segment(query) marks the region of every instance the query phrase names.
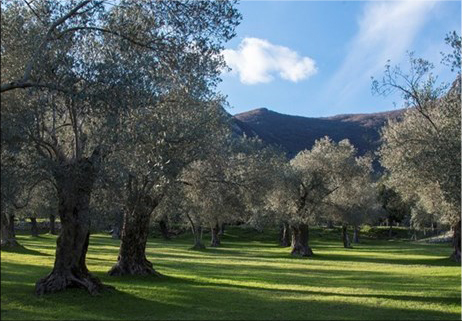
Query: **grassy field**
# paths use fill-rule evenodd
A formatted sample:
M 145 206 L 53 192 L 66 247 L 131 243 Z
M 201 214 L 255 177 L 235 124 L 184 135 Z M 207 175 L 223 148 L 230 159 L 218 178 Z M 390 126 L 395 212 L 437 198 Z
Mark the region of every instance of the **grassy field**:
M 147 255 L 163 277 L 109 277 L 105 273 L 116 261 L 119 242 L 106 235 L 92 235 L 87 261 L 89 269 L 106 283 L 115 286 L 116 290 L 92 298 L 82 289 L 73 289 L 60 293 L 38 297 L 33 293 L 36 280 L 50 272 L 53 264 L 56 237 L 45 234 L 37 238 L 19 234 L 18 239 L 25 248 L 1 253 L 1 320 L 48 319 L 92 319 L 142 320 L 157 319 L 314 319 L 337 320 L 341 319 L 414 320 L 461 319 L 461 266 L 446 259 L 452 251 L 448 244 L 429 244 L 396 240 L 366 240 L 352 249 L 344 249 L 337 234 L 315 231 L 312 243 L 315 255 L 312 259 L 290 258 L 289 249 L 275 245 L 276 233 L 256 234 L 252 231 L 236 228 L 227 231 L 221 248 L 193 251 L 188 249 L 192 243 L 190 236 L 186 235 L 171 241 L 164 241 L 158 238 L 149 239 Z

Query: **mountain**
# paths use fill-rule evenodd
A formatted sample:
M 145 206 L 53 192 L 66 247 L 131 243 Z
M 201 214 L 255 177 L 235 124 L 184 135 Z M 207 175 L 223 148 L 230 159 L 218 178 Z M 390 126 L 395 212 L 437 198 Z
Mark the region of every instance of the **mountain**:
M 234 125 L 234 131 L 238 134 L 245 134 L 252 137 L 257 136 L 267 143 L 279 146 L 286 151 L 289 157 L 295 156 L 299 151 L 311 148 L 316 140 L 325 136 L 328 136 L 335 141 L 339 141 L 346 138 L 358 149 L 358 153 L 362 155 L 369 151 L 375 151 L 379 147 L 380 141 L 380 130 L 386 123 L 389 118 L 394 119 L 400 117 L 403 113 L 404 109 L 386 112 L 366 114 L 347 114 L 328 117 L 309 117 L 295 116 L 278 113 L 264 108 L 260 108 L 246 112 L 237 114 L 233 116 Z

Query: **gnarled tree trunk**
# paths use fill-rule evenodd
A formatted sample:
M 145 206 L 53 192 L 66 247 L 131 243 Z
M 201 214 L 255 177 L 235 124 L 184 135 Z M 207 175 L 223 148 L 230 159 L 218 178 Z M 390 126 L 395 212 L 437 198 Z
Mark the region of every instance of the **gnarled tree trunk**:
M 162 236 L 165 240 L 169 240 L 171 239 L 170 235 L 169 230 L 166 219 L 162 218 L 164 219 L 159 220 L 158 225 L 159 223 L 159 228 L 161 232 Z
M 358 243 L 360 242 L 359 239 L 360 228 L 358 226 L 354 226 L 353 242 L 354 243 Z
M 129 201 L 130 207 L 124 214 L 123 226 L 121 236 L 121 241 L 117 263 L 111 269 L 108 274 L 112 276 L 129 275 L 161 275 L 154 270 L 151 262 L 147 260 L 145 253 L 149 230 L 150 217 L 152 212 L 157 205 L 157 201 L 148 196 L 144 196 L 141 200 L 133 195 L 134 200 Z
M 56 233 L 55 220 L 55 216 L 54 214 L 50 214 L 49 216 L 50 226 L 50 234 L 55 235 Z
M 352 248 L 349 237 L 347 230 L 347 225 L 343 224 L 345 225 L 342 225 L 342 238 L 344 246 L 344 248 Z
M 309 257 L 313 255 L 312 249 L 308 245 L 309 236 L 308 225 L 306 224 L 301 224 L 297 225 L 293 225 L 291 229 L 292 233 L 292 245 L 291 243 L 292 250 L 291 254 L 295 256 Z
M 451 254 L 451 259 L 457 262 L 461 262 L 461 221 L 459 220 L 457 224 L 454 225 L 453 230 L 454 230 L 453 237 L 453 243 L 454 251 L 452 255 Z
M 14 229 L 14 216 L 9 216 L 5 213 L 5 209 L 2 209 L 1 214 L 1 247 L 4 248 L 20 246 L 15 237 Z M 11 221 L 13 221 L 12 225 L 10 220 Z M 13 229 L 11 228 L 13 225 Z
M 90 198 L 95 177 L 94 166 L 92 160 L 85 158 L 77 162 L 62 166 L 54 172 L 57 188 L 57 194 L 59 202 L 58 210 L 62 227 L 57 242 L 56 254 L 54 267 L 51 273 L 37 282 L 35 289 L 36 294 L 40 295 L 60 291 L 70 287 L 80 287 L 84 288 L 92 295 L 99 293 L 104 287 L 100 280 L 90 274 L 86 266 L 86 257 L 89 241 L 89 229 L 90 225 L 89 208 Z
M 35 217 L 31 217 L 29 218 L 31 222 L 31 235 L 35 237 L 39 236 L 38 235 L 38 232 L 37 221 Z
M 283 222 L 280 227 L 280 238 L 279 242 L 281 246 L 286 247 L 290 246 L 290 233 L 289 226 L 287 222 Z
M 211 242 L 210 246 L 212 247 L 216 247 L 220 246 L 221 242 L 218 234 L 219 232 L 219 226 L 217 222 L 216 224 L 211 226 Z

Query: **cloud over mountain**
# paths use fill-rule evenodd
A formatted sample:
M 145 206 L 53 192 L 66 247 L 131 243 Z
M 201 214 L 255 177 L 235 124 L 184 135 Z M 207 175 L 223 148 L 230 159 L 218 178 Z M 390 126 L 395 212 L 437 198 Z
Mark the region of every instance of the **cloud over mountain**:
M 241 82 L 249 85 L 254 84 L 271 82 L 277 76 L 285 80 L 296 82 L 306 79 L 317 72 L 315 61 L 309 57 L 302 57 L 296 52 L 287 47 L 275 45 L 266 40 L 257 38 L 244 38 L 236 50 L 230 49 L 223 50 L 223 55 L 227 64 L 232 69 L 231 73 L 238 74 Z

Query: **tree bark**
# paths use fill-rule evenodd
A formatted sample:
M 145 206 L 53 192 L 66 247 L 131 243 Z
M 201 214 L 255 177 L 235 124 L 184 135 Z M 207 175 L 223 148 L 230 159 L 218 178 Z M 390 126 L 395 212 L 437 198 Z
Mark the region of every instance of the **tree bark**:
M 342 225 L 342 238 L 344 246 L 344 248 L 352 248 L 349 237 L 347 230 L 347 225 L 343 224 L 345 225 Z
M 290 245 L 290 231 L 288 223 L 284 222 L 281 224 L 280 231 L 280 241 L 279 239 L 280 246 L 287 247 L 291 246 Z
M 160 276 L 160 274 L 154 270 L 151 262 L 147 260 L 145 253 L 149 230 L 150 217 L 152 212 L 157 205 L 157 202 L 147 195 L 142 199 L 138 199 L 130 201 L 131 205 L 128 210 L 124 213 L 124 218 L 121 236 L 121 241 L 117 263 L 111 269 L 108 273 L 110 276 L 133 275 L 156 275 Z
M 5 213 L 5 209 L 2 209 L 1 216 L 1 248 L 6 248 L 19 246 L 19 243 L 17 241 L 15 237 L 14 230 L 14 221 L 12 225 L 11 223 L 11 219 L 15 217 L 11 215 L 9 216 Z M 13 229 L 10 228 L 13 226 Z
M 308 224 L 300 224 L 298 225 L 292 226 L 291 231 L 292 229 L 292 250 L 291 254 L 295 256 L 310 257 L 314 254 L 308 244 L 309 237 Z
M 199 226 L 192 226 L 193 233 L 194 239 L 194 244 L 192 248 L 190 249 L 195 250 L 205 249 L 205 245 L 202 242 L 202 228 L 199 224 Z
M 50 234 L 55 235 L 56 233 L 55 220 L 55 216 L 54 214 L 50 214 L 49 218 L 50 224 Z
M 10 234 L 14 239 L 16 235 L 15 232 L 15 227 L 14 223 L 15 219 L 15 215 L 14 214 L 10 214 L 9 216 L 8 223 L 8 229 Z
M 225 229 L 225 225 L 226 225 L 225 223 L 221 223 L 219 226 L 219 230 L 218 234 L 220 237 L 224 235 Z
M 221 243 L 218 233 L 219 235 L 219 226 L 217 222 L 216 224 L 211 226 L 211 242 L 210 246 L 213 247 L 217 247 L 221 245 Z
M 165 240 L 169 240 L 171 239 L 168 226 L 167 223 L 167 222 L 164 218 L 160 220 L 159 219 L 158 225 L 159 223 L 159 226 L 162 236 Z
M 39 236 L 38 235 L 38 232 L 37 221 L 35 217 L 31 217 L 29 218 L 31 222 L 31 235 L 35 237 Z
M 357 243 L 361 242 L 359 240 L 359 236 L 360 230 L 358 226 L 354 226 L 353 242 L 353 243 Z
M 393 225 L 390 219 L 389 224 L 389 230 L 388 237 L 391 238 L 392 238 L 393 233 L 392 229 Z
M 89 229 L 90 225 L 89 206 L 92 189 L 95 176 L 93 161 L 90 159 L 85 158 L 75 163 L 64 165 L 55 170 L 54 175 L 57 187 L 57 194 L 59 202 L 58 210 L 62 227 L 57 242 L 56 254 L 54 267 L 51 273 L 37 282 L 35 288 L 36 295 L 40 295 L 60 291 L 70 287 L 79 287 L 84 288 L 92 295 L 98 294 L 105 286 L 101 283 L 99 279 L 91 275 L 86 266 L 86 257 L 89 241 Z
M 453 240 L 454 253 L 451 255 L 451 259 L 457 262 L 461 262 L 461 221 L 459 220 L 457 224 L 454 225 Z

